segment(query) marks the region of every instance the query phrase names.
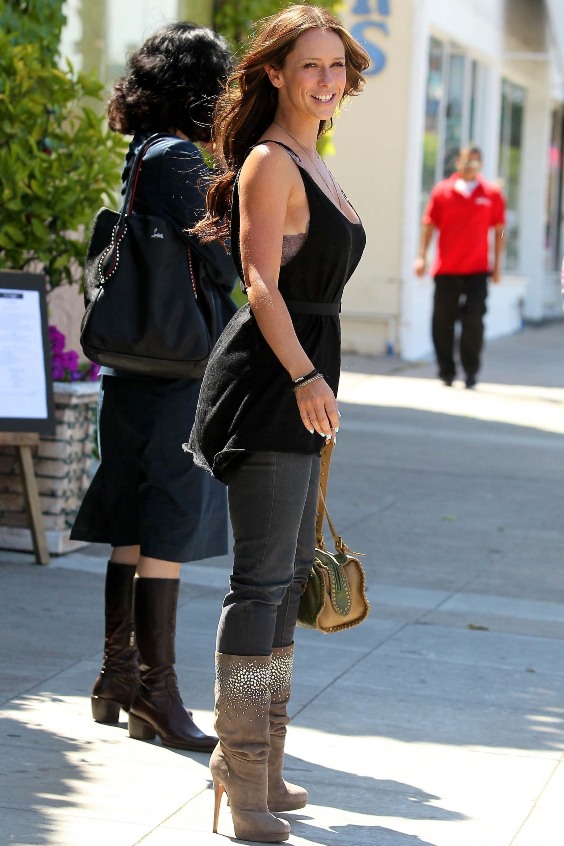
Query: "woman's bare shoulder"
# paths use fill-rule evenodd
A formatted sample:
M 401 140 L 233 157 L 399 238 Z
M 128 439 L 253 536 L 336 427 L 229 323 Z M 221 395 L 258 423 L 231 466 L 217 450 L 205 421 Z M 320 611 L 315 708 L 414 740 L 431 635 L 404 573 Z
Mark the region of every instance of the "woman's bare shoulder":
M 279 191 L 285 183 L 290 189 L 295 179 L 299 174 L 296 165 L 289 152 L 279 144 L 266 140 L 256 145 L 251 151 L 242 167 L 240 181 L 243 185 L 256 181 L 266 185 L 271 184 Z

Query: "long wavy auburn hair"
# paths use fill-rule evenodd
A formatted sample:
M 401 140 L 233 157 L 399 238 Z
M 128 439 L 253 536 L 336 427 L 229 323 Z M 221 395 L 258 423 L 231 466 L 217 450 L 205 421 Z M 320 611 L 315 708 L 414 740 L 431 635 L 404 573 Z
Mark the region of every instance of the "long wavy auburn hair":
M 338 18 L 324 8 L 306 5 L 293 5 L 259 23 L 252 42 L 228 80 L 224 93 L 218 99 L 215 111 L 212 134 L 217 167 L 207 194 L 206 214 L 193 231 L 205 241 L 217 239 L 225 241 L 229 235 L 232 190 L 236 175 L 243 163 L 250 147 L 255 144 L 273 120 L 277 106 L 278 91 L 271 83 L 265 69 L 268 64 L 280 69 L 300 35 L 313 29 L 333 30 L 340 38 L 345 48 L 346 82 L 341 104 L 347 97 L 361 93 L 365 82 L 362 73 L 369 65 L 369 55 L 344 28 Z M 320 121 L 318 137 L 332 125 L 332 121 Z

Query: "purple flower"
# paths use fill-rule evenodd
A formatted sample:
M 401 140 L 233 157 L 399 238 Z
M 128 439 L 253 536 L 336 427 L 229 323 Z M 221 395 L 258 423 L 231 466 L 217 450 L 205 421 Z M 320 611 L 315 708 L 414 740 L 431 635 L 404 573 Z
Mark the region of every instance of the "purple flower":
M 65 344 L 65 335 L 61 332 L 54 326 L 49 326 L 49 335 L 51 347 L 52 351 L 61 352 L 63 351 Z
M 70 351 L 63 352 L 61 356 L 61 360 L 64 367 L 70 371 L 76 371 L 78 367 L 78 353 L 73 350 L 68 350 Z
M 53 380 L 69 382 L 80 381 L 95 381 L 99 376 L 100 366 L 92 363 L 79 363 L 79 353 L 74 350 L 65 350 L 66 339 L 64 334 L 54 326 L 49 326 L 49 338 L 51 350 L 52 374 Z
M 52 376 L 53 380 L 58 381 L 63 381 L 65 377 L 65 370 L 59 362 L 52 361 Z
M 92 362 L 89 366 L 88 372 L 86 377 L 88 381 L 95 381 L 99 379 L 101 366 L 99 364 Z

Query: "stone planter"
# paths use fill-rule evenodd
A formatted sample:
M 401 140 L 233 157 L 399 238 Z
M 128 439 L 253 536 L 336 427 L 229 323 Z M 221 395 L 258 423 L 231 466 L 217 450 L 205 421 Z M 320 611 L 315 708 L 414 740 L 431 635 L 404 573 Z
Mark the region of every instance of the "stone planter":
M 94 461 L 93 457 L 99 382 L 74 383 L 54 382 L 55 411 L 57 426 L 55 436 L 41 436 L 39 448 L 34 457 L 34 466 L 46 532 L 48 549 L 51 554 L 63 554 L 86 544 L 69 540 L 69 533 L 79 506 L 89 483 Z M 0 447 L 0 548 L 33 551 L 32 541 L 14 447 Z

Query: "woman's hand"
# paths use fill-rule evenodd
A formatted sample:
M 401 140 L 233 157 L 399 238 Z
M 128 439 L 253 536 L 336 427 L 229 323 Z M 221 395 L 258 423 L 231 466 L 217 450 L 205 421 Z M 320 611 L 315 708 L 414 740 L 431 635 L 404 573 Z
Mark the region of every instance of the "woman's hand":
M 339 414 L 337 401 L 331 389 L 324 379 L 321 377 L 296 388 L 295 393 L 301 418 L 304 425 L 309 432 L 315 431 L 327 439 L 336 442 L 336 435 L 339 430 Z

